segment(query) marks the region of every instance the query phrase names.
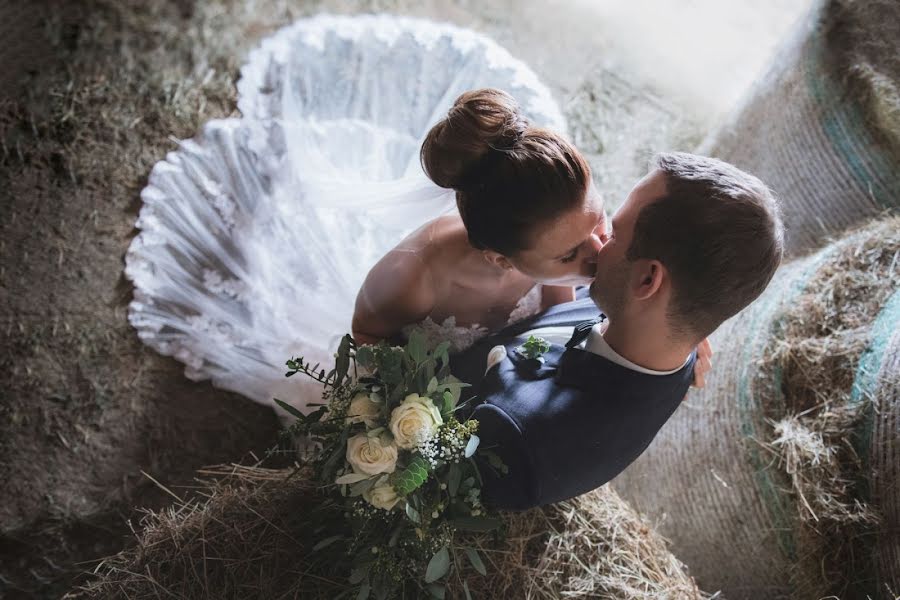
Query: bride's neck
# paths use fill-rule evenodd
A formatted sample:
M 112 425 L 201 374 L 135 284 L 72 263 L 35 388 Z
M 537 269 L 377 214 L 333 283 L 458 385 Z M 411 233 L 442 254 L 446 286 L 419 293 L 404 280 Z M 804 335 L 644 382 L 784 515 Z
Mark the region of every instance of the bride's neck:
M 473 247 L 469 242 L 464 226 L 452 236 L 452 242 L 459 252 L 453 252 L 457 257 L 454 268 L 460 276 L 480 282 L 487 280 L 498 283 L 515 279 L 520 275 L 514 270 L 506 269 L 486 259 L 483 251 Z

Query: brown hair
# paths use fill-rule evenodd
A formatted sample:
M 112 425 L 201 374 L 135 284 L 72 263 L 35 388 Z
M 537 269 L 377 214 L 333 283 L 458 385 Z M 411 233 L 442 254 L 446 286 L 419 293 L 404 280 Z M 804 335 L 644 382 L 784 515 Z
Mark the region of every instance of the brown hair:
M 655 165 L 665 175 L 667 195 L 643 207 L 635 222 L 633 237 L 626 255 L 629 260 L 654 259 L 664 264 L 671 276 L 673 292 L 669 313 L 676 334 L 689 336 L 698 341 L 712 333 L 720 324 L 747 306 L 763 292 L 780 264 L 783 253 L 783 228 L 777 201 L 769 189 L 757 178 L 719 160 L 685 153 L 667 153 L 656 156 Z
M 469 242 L 476 248 L 493 250 L 508 256 L 529 247 L 529 237 L 536 224 L 554 219 L 581 204 L 590 181 L 590 170 L 586 161 L 570 143 L 554 132 L 529 126 L 516 101 L 507 93 L 493 88 L 466 92 L 458 98 L 446 117 L 430 130 L 421 148 L 420 158 L 424 171 L 438 186 L 455 189 L 458 208 L 468 233 Z

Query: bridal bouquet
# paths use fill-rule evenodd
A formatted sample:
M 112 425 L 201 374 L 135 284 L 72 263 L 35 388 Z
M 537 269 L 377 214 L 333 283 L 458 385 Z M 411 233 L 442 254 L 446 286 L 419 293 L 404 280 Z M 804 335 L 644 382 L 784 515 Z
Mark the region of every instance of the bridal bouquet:
M 343 504 L 344 522 L 339 532 L 325 531 L 315 550 L 340 542 L 350 557 L 349 579 L 360 599 L 429 594 L 443 599 L 450 576 L 466 559 L 481 575 L 487 572 L 477 550 L 460 543 L 460 531 L 489 531 L 500 526 L 500 520 L 488 514 L 481 502 L 481 478 L 472 456 L 480 452 L 495 469 L 506 470 L 496 455 L 479 447 L 478 421 L 457 418 L 461 390 L 468 386 L 450 374 L 447 342 L 429 351 L 421 334 L 414 331 L 405 347 L 386 345 L 357 345 L 349 334 L 343 338 L 330 373 L 299 358 L 287 361 L 288 377 L 300 373 L 324 384 L 324 401 L 307 416 L 282 401 L 275 401 L 297 419 L 288 434 L 304 436 L 315 448 L 310 462 L 318 482 L 332 490 L 336 501 Z M 463 591 L 469 597 L 468 585 L 462 580 Z

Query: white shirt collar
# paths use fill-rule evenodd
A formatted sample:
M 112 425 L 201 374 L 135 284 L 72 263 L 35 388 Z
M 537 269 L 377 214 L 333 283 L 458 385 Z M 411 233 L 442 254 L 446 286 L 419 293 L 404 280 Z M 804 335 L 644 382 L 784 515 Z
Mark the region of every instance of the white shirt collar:
M 682 369 L 686 363 L 690 360 L 690 355 L 683 365 L 675 369 L 668 371 L 659 371 L 648 369 L 630 361 L 619 354 L 613 349 L 609 345 L 604 339 L 603 334 L 606 325 L 609 321 L 603 321 L 595 325 L 591 330 L 586 340 L 579 345 L 580 348 L 603 357 L 619 365 L 644 374 L 661 376 L 675 373 Z

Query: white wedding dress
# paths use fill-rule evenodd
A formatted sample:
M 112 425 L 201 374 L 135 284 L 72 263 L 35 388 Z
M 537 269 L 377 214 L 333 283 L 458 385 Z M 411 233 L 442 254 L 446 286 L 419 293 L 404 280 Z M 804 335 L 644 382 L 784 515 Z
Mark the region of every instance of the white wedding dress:
M 458 94 L 477 87 L 499 87 L 516 97 L 533 123 L 564 132 L 566 123 L 552 97 L 530 69 L 492 41 L 471 31 L 418 19 L 370 16 L 323 16 L 302 20 L 265 39 L 250 55 L 237 85 L 242 119 L 211 120 L 197 137 L 186 141 L 155 166 L 141 195 L 144 203 L 137 222 L 140 231 L 126 255 L 126 274 L 136 288 L 128 318 L 146 344 L 185 363 L 185 375 L 194 380 L 212 379 L 213 384 L 271 406 L 274 396 L 301 408 L 320 399 L 320 386 L 284 377 L 286 359 L 299 355 L 328 369 L 340 337 L 349 331 L 356 295 L 368 271 L 380 257 L 421 224 L 455 208 L 453 192 L 437 187 L 424 176 L 418 160 L 419 147 L 430 127 L 444 116 Z M 480 327 L 457 327 L 452 318 L 444 323 L 422 323 L 432 339 L 448 338 L 460 350 L 488 332 Z M 537 312 L 540 302 L 538 287 L 520 301 L 512 320 Z

